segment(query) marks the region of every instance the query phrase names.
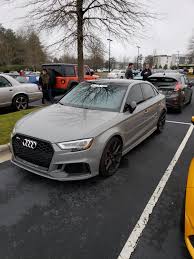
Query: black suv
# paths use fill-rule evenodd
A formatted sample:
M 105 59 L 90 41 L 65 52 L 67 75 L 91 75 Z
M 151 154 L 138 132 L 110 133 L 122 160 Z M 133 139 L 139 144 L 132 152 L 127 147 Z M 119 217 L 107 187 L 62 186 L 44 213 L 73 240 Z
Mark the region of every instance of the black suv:
M 188 79 L 186 76 L 179 73 L 167 73 L 163 72 L 165 73 L 158 73 L 154 74 L 148 78 L 148 81 L 155 85 L 154 86 L 158 88 L 159 92 L 165 95 L 166 97 L 166 104 L 167 108 L 171 108 L 175 109 L 180 112 L 182 112 L 182 109 L 185 104 L 190 104 L 192 100 L 192 93 L 193 93 L 192 89 L 191 89 L 193 85 Z

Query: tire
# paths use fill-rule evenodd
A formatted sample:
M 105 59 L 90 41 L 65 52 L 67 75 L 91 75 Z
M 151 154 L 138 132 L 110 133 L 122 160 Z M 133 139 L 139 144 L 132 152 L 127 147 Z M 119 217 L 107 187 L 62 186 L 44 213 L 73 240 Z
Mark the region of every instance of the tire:
M 180 229 L 183 234 L 185 231 L 185 204 L 186 192 L 186 190 L 184 195 L 182 204 L 180 214 Z
M 182 113 L 183 107 L 183 105 L 180 105 L 178 109 L 177 107 L 177 112 L 180 113 Z
M 165 126 L 166 116 L 166 112 L 163 112 L 160 116 L 157 124 L 157 128 L 156 132 L 159 134 L 163 132 Z
M 18 111 L 21 110 L 26 110 L 28 107 L 28 97 L 26 95 L 22 94 L 15 96 L 13 100 L 13 105 L 14 109 Z
M 122 152 L 123 146 L 122 140 L 118 137 L 113 137 L 107 144 L 103 152 L 100 163 L 99 170 L 99 174 L 104 177 L 108 177 L 113 175 L 117 170 L 119 168 L 122 156 Z

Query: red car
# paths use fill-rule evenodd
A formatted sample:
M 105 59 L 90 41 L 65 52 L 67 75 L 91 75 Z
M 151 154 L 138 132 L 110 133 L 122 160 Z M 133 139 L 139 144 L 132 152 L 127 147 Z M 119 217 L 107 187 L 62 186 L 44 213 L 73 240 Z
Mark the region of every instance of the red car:
M 51 70 L 55 72 L 56 78 L 55 91 L 60 93 L 61 92 L 65 92 L 63 91 L 69 90 L 75 86 L 79 83 L 78 76 L 78 66 L 75 64 L 69 64 L 57 63 L 55 64 L 43 64 L 42 67 L 44 69 Z M 90 69 L 89 66 L 85 65 L 84 68 L 84 80 L 94 80 L 99 78 L 99 76 L 97 75 L 93 75 L 93 73 Z

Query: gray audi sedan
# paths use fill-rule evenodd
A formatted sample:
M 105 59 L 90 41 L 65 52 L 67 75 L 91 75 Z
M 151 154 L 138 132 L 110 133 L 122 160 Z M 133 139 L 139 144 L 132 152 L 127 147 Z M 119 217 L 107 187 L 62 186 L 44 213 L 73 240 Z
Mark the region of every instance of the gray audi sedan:
M 165 125 L 166 111 L 165 97 L 150 83 L 141 81 L 117 79 L 105 80 L 87 81 L 81 83 L 63 97 L 58 103 L 51 106 L 32 113 L 23 118 L 16 124 L 12 134 L 12 162 L 16 165 L 31 172 L 48 178 L 62 181 L 87 179 L 99 174 L 105 177 L 113 175 L 119 167 L 122 156 L 148 137 L 155 131 L 161 133 Z

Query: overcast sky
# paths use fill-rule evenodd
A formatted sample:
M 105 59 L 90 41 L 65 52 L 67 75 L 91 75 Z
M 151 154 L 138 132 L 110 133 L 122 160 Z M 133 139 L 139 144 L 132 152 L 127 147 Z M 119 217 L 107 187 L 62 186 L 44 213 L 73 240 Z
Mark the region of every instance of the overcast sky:
M 137 45 L 141 46 L 140 52 L 144 55 L 153 54 L 155 49 L 157 54 L 168 54 L 177 53 L 178 50 L 181 53 L 185 53 L 187 49 L 188 45 L 189 38 L 191 37 L 194 27 L 193 16 L 194 18 L 194 0 L 150 0 L 150 6 L 151 6 L 150 10 L 161 14 L 162 18 L 158 20 L 153 21 L 150 25 L 146 30 L 144 39 L 133 39 L 123 45 L 119 43 L 114 40 L 112 44 L 112 55 L 117 58 L 121 59 L 125 56 L 132 58 L 137 54 Z M 16 8 L 16 4 L 9 4 L 1 6 L 0 11 L 0 22 L 4 27 L 14 29 L 12 30 L 17 30 L 22 27 L 24 22 L 21 20 L 16 19 L 21 16 L 21 10 Z M 46 37 L 42 35 L 42 39 L 45 43 L 47 41 Z M 53 41 L 51 38 L 49 42 Z M 104 44 L 107 44 L 106 40 Z M 142 0 L 143 3 L 145 0 Z

